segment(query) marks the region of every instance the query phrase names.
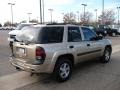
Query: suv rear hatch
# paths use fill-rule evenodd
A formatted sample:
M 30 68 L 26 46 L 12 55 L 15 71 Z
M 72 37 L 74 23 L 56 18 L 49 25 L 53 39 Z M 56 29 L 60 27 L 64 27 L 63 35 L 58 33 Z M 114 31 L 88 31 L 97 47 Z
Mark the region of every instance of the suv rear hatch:
M 37 40 L 39 31 L 41 31 L 37 28 L 31 27 L 27 27 L 23 28 L 23 30 L 21 30 L 20 34 L 15 37 L 17 42 L 14 43 L 13 52 L 14 55 L 16 59 L 21 61 L 26 62 L 29 64 L 33 63 L 35 61 L 36 57 L 35 55 L 36 45 Z
M 20 35 L 16 37 L 17 42 L 14 44 L 14 48 L 13 52 L 15 57 L 16 58 L 23 61 L 31 64 L 34 63 L 41 63 L 39 62 L 44 63 L 42 62 L 46 59 L 48 59 L 45 55 L 52 52 L 49 52 L 49 49 L 52 49 L 47 47 L 50 47 L 54 45 L 55 46 L 60 43 L 61 44 L 63 40 L 63 36 L 64 28 L 63 26 L 58 27 L 58 26 L 49 27 L 51 26 L 45 26 L 43 27 L 27 27 L 24 29 L 20 31 L 23 31 L 19 34 Z M 46 54 L 45 52 L 46 49 Z M 48 48 L 45 48 L 46 47 Z

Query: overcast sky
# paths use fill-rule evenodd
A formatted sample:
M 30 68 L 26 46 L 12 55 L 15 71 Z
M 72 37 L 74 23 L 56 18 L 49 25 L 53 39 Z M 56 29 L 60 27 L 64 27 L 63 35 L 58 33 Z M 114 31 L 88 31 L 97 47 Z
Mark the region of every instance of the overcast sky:
M 45 22 L 50 21 L 50 12 L 47 10 L 50 8 L 54 9 L 53 14 L 53 20 L 55 21 L 62 22 L 62 17 L 63 17 L 62 13 L 72 12 L 72 10 L 75 14 L 77 10 L 78 11 L 81 13 L 83 12 L 83 6 L 80 4 L 84 3 L 87 4 L 86 11 L 92 12 L 94 15 L 94 9 L 98 9 L 98 14 L 100 14 L 102 10 L 101 11 L 102 7 L 102 0 L 44 0 L 45 6 Z M 23 20 L 27 20 L 28 22 L 28 17 L 27 13 L 32 13 L 31 18 L 32 19 L 37 19 L 39 16 L 39 0 L 0 0 L 0 23 L 3 23 L 7 21 L 11 21 L 11 16 L 10 5 L 7 4 L 10 3 L 15 3 L 14 7 L 13 5 L 14 18 L 14 22 L 19 22 Z M 105 2 L 105 9 L 114 9 L 116 14 L 117 14 L 116 9 L 117 6 L 120 6 L 120 0 L 104 0 Z

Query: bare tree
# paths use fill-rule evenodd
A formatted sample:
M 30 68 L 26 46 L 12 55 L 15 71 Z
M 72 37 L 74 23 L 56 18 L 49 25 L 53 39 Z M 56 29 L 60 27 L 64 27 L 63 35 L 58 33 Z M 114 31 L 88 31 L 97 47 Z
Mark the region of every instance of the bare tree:
M 30 20 L 30 23 L 38 23 L 38 20 L 34 19 Z
M 27 21 L 25 20 L 23 20 L 19 23 L 27 23 Z
M 64 14 L 63 21 L 65 23 L 76 23 L 76 15 L 72 12 Z
M 109 25 L 113 24 L 115 20 L 115 14 L 113 10 L 106 10 L 103 12 L 105 13 L 99 16 L 99 20 L 98 20 L 100 24 L 104 24 Z
M 6 21 L 4 24 L 4 26 L 12 26 L 12 23 L 10 21 Z
M 90 24 L 93 14 L 89 12 L 85 12 L 85 16 L 83 12 L 80 17 L 81 17 L 81 24 Z

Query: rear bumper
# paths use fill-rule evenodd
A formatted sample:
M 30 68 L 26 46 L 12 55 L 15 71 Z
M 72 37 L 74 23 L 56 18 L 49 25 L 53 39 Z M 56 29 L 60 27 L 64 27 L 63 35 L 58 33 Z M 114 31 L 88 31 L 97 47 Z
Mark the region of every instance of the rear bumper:
M 52 73 L 53 70 L 50 68 L 50 60 L 48 60 L 42 64 L 40 65 L 36 65 L 28 64 L 24 62 L 21 61 L 23 60 L 17 59 L 13 58 L 15 57 L 10 57 L 9 62 L 10 60 L 10 62 L 14 67 L 18 67 L 19 68 L 22 70 L 33 73 Z

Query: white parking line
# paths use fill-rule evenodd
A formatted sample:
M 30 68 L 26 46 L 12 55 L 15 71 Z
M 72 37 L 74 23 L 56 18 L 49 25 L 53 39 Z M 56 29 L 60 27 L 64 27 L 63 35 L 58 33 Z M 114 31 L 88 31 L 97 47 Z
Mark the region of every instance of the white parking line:
M 21 87 L 34 83 L 44 79 L 46 77 L 40 76 L 36 76 L 36 75 L 31 77 L 30 75 L 31 74 L 23 71 L 16 73 L 4 76 L 0 77 L 0 90 L 14 90 Z M 120 45 L 117 45 L 113 47 L 113 51 L 112 54 L 113 54 L 120 51 Z

